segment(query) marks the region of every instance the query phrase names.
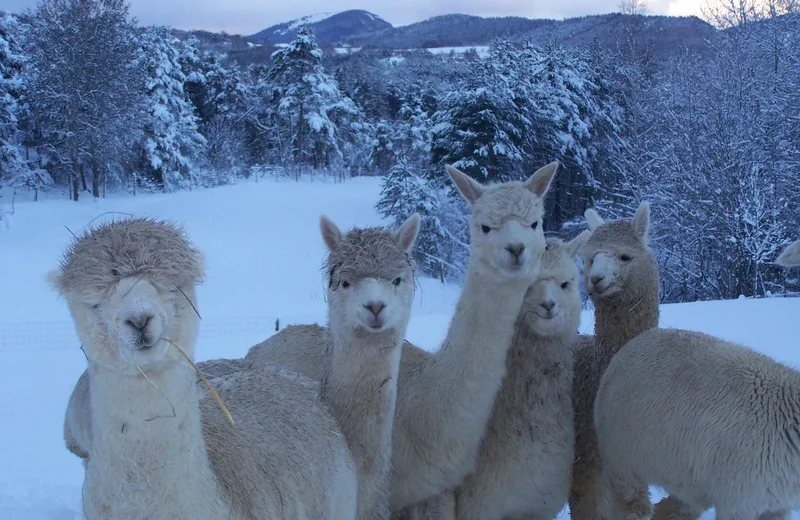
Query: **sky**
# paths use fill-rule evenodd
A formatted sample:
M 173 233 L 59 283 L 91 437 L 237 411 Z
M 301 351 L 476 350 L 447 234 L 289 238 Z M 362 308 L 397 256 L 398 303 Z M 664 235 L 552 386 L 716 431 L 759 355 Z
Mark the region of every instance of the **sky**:
M 131 0 L 131 13 L 144 25 L 168 25 L 181 29 L 201 29 L 248 35 L 275 24 L 312 14 L 327 12 L 334 13 L 351 9 L 362 9 L 374 13 L 395 26 L 409 24 L 439 15 L 456 13 L 483 16 L 522 16 L 530 18 L 562 18 L 618 11 L 619 0 L 371 0 L 295 0 L 290 2 L 273 0 Z M 653 14 L 682 15 L 700 15 L 701 8 L 707 0 L 648 0 L 648 13 Z M 36 5 L 36 0 L 0 0 L 0 9 L 18 12 Z

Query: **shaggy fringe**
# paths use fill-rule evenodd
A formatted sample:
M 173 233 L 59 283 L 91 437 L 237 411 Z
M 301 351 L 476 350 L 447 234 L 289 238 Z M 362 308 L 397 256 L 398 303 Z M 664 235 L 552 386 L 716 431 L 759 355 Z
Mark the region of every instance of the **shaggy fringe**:
M 413 275 L 415 268 L 415 263 L 413 259 L 399 244 L 392 230 L 381 227 L 372 227 L 368 228 L 355 228 L 346 233 L 336 250 L 330 253 L 325 260 L 323 268 L 327 274 L 329 287 L 337 288 L 343 280 L 355 281 L 369 277 L 375 277 L 382 280 L 391 280 L 410 271 Z
M 60 272 L 53 282 L 62 294 L 67 291 L 89 295 L 101 293 L 112 284 L 126 277 L 135 276 L 147 277 L 151 282 L 164 288 L 185 287 L 201 283 L 204 277 L 203 254 L 192 245 L 184 229 L 175 224 L 150 218 L 133 218 L 113 221 L 88 229 L 74 239 L 60 262 Z

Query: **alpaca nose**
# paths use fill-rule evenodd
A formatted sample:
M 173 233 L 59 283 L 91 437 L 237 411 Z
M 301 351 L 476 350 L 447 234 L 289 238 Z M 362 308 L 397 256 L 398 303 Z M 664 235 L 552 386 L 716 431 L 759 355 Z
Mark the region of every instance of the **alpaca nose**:
M 596 285 L 598 283 L 604 279 L 605 278 L 604 276 L 599 274 L 595 274 L 590 277 L 591 283 Z
M 556 303 L 553 301 L 545 301 L 540 303 L 541 307 L 548 311 L 551 311 L 554 307 Z
M 148 325 L 151 321 L 153 319 L 154 315 L 150 313 L 144 313 L 128 317 L 125 321 L 125 324 L 139 332 L 144 332 Z
M 506 250 L 515 257 L 519 258 L 522 253 L 523 253 L 525 249 L 525 245 L 521 243 L 515 244 L 510 244 L 505 247 Z
M 376 318 L 386 306 L 385 302 L 379 301 L 371 301 L 364 305 L 364 308 L 369 309 Z

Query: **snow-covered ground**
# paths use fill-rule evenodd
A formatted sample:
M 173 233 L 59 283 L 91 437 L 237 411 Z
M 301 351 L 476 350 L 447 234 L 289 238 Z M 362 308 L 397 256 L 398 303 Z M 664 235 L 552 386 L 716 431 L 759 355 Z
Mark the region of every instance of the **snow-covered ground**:
M 54 267 L 72 235 L 94 219 L 114 218 L 114 212 L 171 219 L 183 223 L 196 243 L 207 255 L 208 279 L 199 290 L 200 312 L 203 318 L 197 358 L 242 357 L 250 346 L 273 334 L 276 318 L 283 325 L 325 320 L 321 265 L 325 252 L 318 230 L 319 213 L 327 213 L 342 228 L 382 223 L 373 206 L 380 188 L 376 179 L 355 179 L 346 183 L 275 181 L 243 184 L 207 190 L 73 203 L 66 200 L 18 203 L 10 229 L 0 229 L 0 412 L 0 520 L 79 520 L 82 464 L 64 448 L 62 437 L 63 412 L 73 384 L 86 365 L 65 304 L 45 282 L 46 271 Z M 747 344 L 793 366 L 800 364 L 800 299 L 744 300 L 663 306 L 661 325 L 695 329 Z M 443 338 L 460 288 L 441 285 L 437 280 L 422 278 L 418 286 L 408 338 L 424 348 L 435 349 Z M 585 313 L 581 328 L 591 332 L 591 313 Z

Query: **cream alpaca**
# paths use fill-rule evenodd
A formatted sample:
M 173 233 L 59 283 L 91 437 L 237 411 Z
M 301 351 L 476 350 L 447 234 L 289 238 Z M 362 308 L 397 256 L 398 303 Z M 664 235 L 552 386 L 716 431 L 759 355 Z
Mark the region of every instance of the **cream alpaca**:
M 86 473 L 83 491 L 84 515 L 90 520 L 105 518 L 133 520 L 220 518 L 240 520 L 316 518 L 354 519 L 357 480 L 353 461 L 335 422 L 318 399 L 318 384 L 300 376 L 284 377 L 279 370 L 263 367 L 237 371 L 235 377 L 214 379 L 214 383 L 237 423 L 232 427 L 213 399 L 197 390 L 195 372 L 166 339 L 178 344 L 192 357 L 199 326 L 194 288 L 203 278 L 202 255 L 190 245 L 181 229 L 168 223 L 144 219 L 132 219 L 102 225 L 77 238 L 49 279 L 66 299 L 89 361 L 85 396 L 70 400 L 73 406 L 84 407 L 71 415 L 80 430 Z
M 416 355 L 404 348 L 401 362 L 393 436 L 391 502 L 391 511 L 397 511 L 457 486 L 466 475 L 474 470 L 481 442 L 496 396 L 506 372 L 506 354 L 512 342 L 516 318 L 529 283 L 538 275 L 539 261 L 545 246 L 541 225 L 543 210 L 542 197 L 548 188 L 559 164 L 551 163 L 538 171 L 526 181 L 483 186 L 450 166 L 448 173 L 472 208 L 470 223 L 471 253 L 464 287 L 443 346 L 434 355 Z M 250 350 L 248 358 L 280 362 L 316 378 L 325 359 L 318 326 L 288 328 Z
M 800 449 L 800 373 L 748 348 L 700 333 L 680 330 L 656 329 L 642 334 L 625 345 L 610 363 L 601 381 L 596 400 L 595 419 L 599 449 L 618 517 L 632 520 L 649 518 L 652 512 L 647 484 L 660 486 L 671 494 L 664 503 L 684 518 L 697 518 L 705 509 L 714 506 L 719 520 L 753 520 L 757 518 L 789 518 L 790 509 L 800 509 Z
M 570 485 L 574 441 L 571 387 L 572 383 L 572 351 L 578 338 L 577 331 L 580 319 L 581 302 L 575 257 L 590 235 L 587 230 L 567 244 L 556 238 L 548 238 L 539 277 L 529 289 L 518 316 L 514 341 L 506 361 L 508 371 L 494 405 L 493 413 L 484 438 L 476 471 L 466 477 L 456 492 L 457 516 L 458 520 L 497 520 L 521 517 L 543 519 L 554 518 L 567 502 Z
M 581 337 L 575 356 L 573 388 L 574 417 L 576 444 L 569 504 L 571 517 L 576 520 L 611 519 L 602 473 L 602 469 L 593 422 L 594 402 L 599 382 L 610 360 L 623 345 L 644 331 L 657 326 L 659 318 L 659 278 L 657 266 L 648 243 L 649 203 L 641 202 L 632 220 L 604 222 L 592 208 L 585 212 L 592 235 L 583 250 L 585 283 L 595 307 L 595 328 L 594 341 L 589 337 Z
M 326 354 L 322 372 L 321 397 L 332 409 L 349 445 L 358 470 L 358 520 L 388 520 L 392 430 L 396 401 L 398 374 L 402 345 L 410 315 L 414 289 L 414 264 L 410 254 L 419 229 L 420 217 L 415 214 L 395 232 L 382 228 L 353 229 L 344 235 L 329 218 L 323 217 L 321 221 L 322 235 L 330 253 L 326 262 L 329 339 L 325 339 Z
M 775 262 L 786 267 L 800 266 L 800 240 L 797 240 L 785 248 L 783 252 L 779 256 Z
M 688 504 L 673 494 L 658 503 L 654 509 L 652 518 L 662 520 L 695 520 L 700 517 L 709 504 L 716 503 L 709 497 L 698 497 L 702 500 L 689 500 Z M 735 352 L 742 348 L 716 339 L 708 336 L 685 332 L 680 336 L 676 335 L 676 331 L 662 331 L 663 334 L 652 333 L 652 340 L 649 335 L 633 344 L 634 346 L 642 340 L 647 344 L 654 339 L 656 344 L 665 343 L 671 343 L 676 339 L 690 344 L 698 341 L 702 344 L 701 349 L 711 351 L 719 348 L 726 353 L 721 358 L 727 358 L 730 352 Z M 796 241 L 788 246 L 775 262 L 786 267 L 800 265 L 800 241 Z M 625 509 L 630 508 L 649 511 L 649 499 L 646 503 L 632 488 L 628 488 L 629 494 L 620 496 L 623 502 L 628 501 L 621 506 Z M 761 520 L 780 519 L 789 519 L 789 510 L 782 504 L 776 508 L 764 511 L 757 517 Z M 744 356 L 745 364 L 754 367 L 761 365 L 765 366 L 776 365 L 763 357 L 746 351 L 740 351 Z M 777 370 L 786 374 L 791 374 L 781 364 L 776 368 L 766 368 L 766 370 Z M 706 489 L 712 485 L 708 482 L 703 482 L 700 489 Z M 757 410 L 756 415 L 763 414 L 765 410 Z M 747 461 L 739 459 L 736 463 L 746 463 Z M 675 343 L 677 348 L 686 347 Z M 749 513 L 750 518 L 756 518 L 753 514 Z M 723 360 L 716 360 L 715 365 Z M 684 499 L 687 495 L 680 493 Z

